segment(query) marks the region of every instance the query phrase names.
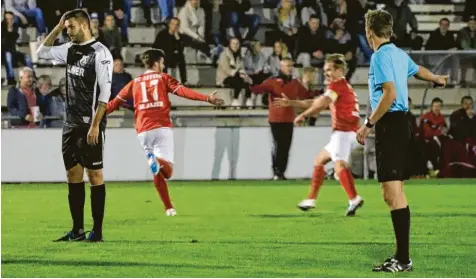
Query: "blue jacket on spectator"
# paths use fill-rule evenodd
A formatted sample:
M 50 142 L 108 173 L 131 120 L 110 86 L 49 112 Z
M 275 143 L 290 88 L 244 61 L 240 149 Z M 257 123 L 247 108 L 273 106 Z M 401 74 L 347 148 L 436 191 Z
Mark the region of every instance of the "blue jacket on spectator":
M 27 125 L 30 123 L 24 119 L 30 113 L 26 96 L 22 93 L 18 87 L 12 87 L 8 90 L 7 99 L 7 103 L 8 113 L 13 116 L 17 116 L 21 118 L 20 119 L 10 121 L 13 126 Z M 40 112 L 44 115 L 47 115 L 47 103 L 44 99 L 42 95 L 35 90 L 35 92 L 37 99 L 37 104 L 40 108 Z
M 128 73 L 124 71 L 125 72 L 119 73 L 113 73 L 112 78 L 111 91 L 110 100 L 112 100 L 119 94 L 120 90 L 126 86 L 132 79 L 132 76 Z M 123 106 L 128 108 L 133 109 L 133 100 L 129 99 Z

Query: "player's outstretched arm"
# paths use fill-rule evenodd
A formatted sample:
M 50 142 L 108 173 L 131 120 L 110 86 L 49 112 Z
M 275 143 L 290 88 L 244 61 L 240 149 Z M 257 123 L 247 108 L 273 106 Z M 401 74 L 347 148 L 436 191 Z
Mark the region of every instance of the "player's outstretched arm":
M 281 93 L 282 98 L 275 98 L 273 102 L 273 105 L 277 107 L 289 107 L 289 106 L 297 108 L 301 108 L 306 109 L 312 106 L 314 99 L 300 100 L 291 100 L 283 93 Z
M 224 100 L 216 97 L 217 91 L 212 92 L 210 95 L 205 95 L 195 91 L 182 85 L 175 79 L 169 76 L 168 75 L 167 82 L 167 89 L 174 94 L 183 98 L 200 101 L 207 102 L 216 106 L 220 106 L 224 104 Z
M 106 114 L 110 114 L 116 110 L 122 105 L 129 100 L 133 98 L 133 86 L 134 80 L 131 80 L 127 85 L 123 87 L 116 97 L 112 100 L 108 102 L 106 109 Z
M 332 98 L 328 96 L 324 95 L 323 95 L 312 101 L 312 106 L 302 113 L 297 117 L 296 118 L 294 122 L 298 124 L 304 121 L 306 117 L 314 116 L 319 113 L 323 110 L 327 108 L 332 102 Z
M 51 32 L 47 36 L 37 50 L 37 56 L 42 59 L 53 60 L 57 60 L 63 63 L 66 63 L 67 55 L 67 50 L 70 45 L 69 43 L 58 46 L 53 46 L 55 41 L 62 31 L 64 27 L 66 12 L 61 18 L 59 22 Z
M 441 88 L 445 87 L 448 81 L 449 77 L 448 75 L 436 75 L 426 68 L 420 65 L 418 67 L 418 71 L 415 75 L 415 78 L 421 80 L 433 82 L 436 88 L 437 87 Z

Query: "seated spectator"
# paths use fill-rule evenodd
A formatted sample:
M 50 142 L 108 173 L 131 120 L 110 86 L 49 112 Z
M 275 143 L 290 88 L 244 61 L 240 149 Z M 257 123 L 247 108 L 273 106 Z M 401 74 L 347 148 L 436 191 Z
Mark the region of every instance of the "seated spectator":
M 19 73 L 19 83 L 18 87 L 11 87 L 8 92 L 7 99 L 7 104 L 8 112 L 11 116 L 15 116 L 19 118 L 10 122 L 12 126 L 27 128 L 34 128 L 38 126 L 42 118 L 46 113 L 47 108 L 40 103 L 40 97 L 35 92 L 33 85 L 34 78 L 32 68 L 24 67 Z
M 431 33 L 425 47 L 426 50 L 456 50 L 457 44 L 453 34 L 449 32 L 450 22 L 448 18 L 442 18 L 439 23 L 439 27 Z
M 320 26 L 320 21 L 317 15 L 312 15 L 309 20 L 307 24 L 300 28 L 298 35 L 297 46 L 296 51 L 297 63 L 301 64 L 305 67 L 313 66 L 318 67 L 322 67 L 324 60 L 324 54 L 326 39 L 326 32 L 323 27 Z
M 392 15 L 393 21 L 393 30 L 392 41 L 399 47 L 405 48 L 409 48 L 412 44 L 410 36 L 407 31 L 408 24 L 415 33 L 418 29 L 418 24 L 417 20 L 415 16 L 408 5 L 408 0 L 396 0 L 394 1 L 387 1 L 385 9 Z
M 175 0 L 158 0 L 159 7 L 161 15 L 161 22 L 168 23 L 168 21 L 174 17 L 174 13 L 173 12 L 175 5 L 176 5 Z M 150 9 L 152 4 L 152 0 L 142 0 L 143 5 L 144 9 L 144 13 L 147 23 L 150 24 L 152 23 L 150 15 Z
M 59 128 L 63 127 L 63 121 L 65 117 L 65 112 L 66 90 L 66 78 L 61 78 L 59 82 L 59 87 L 53 90 L 49 94 L 48 115 L 52 117 L 56 117 L 61 119 L 58 119 L 45 121 L 45 127 Z
M 102 43 L 109 48 L 108 42 L 105 39 L 102 29 L 99 28 L 99 17 L 97 13 L 91 13 L 90 16 L 90 21 L 91 33 L 94 38 L 98 41 Z
M 112 78 L 111 91 L 110 100 L 114 99 L 118 94 L 122 88 L 124 88 L 132 79 L 132 75 L 125 71 L 123 59 L 120 57 L 118 57 L 114 59 L 114 64 Z M 130 99 L 125 103 L 124 102 L 124 106 L 130 109 L 134 108 L 133 107 L 133 101 L 134 100 Z
M 104 25 L 102 29 L 102 34 L 105 42 L 113 56 L 114 57 L 118 56 L 121 54 L 122 42 L 121 34 L 115 24 L 115 20 L 113 15 L 111 14 L 106 14 Z
M 283 43 L 278 41 L 274 43 L 273 52 L 267 59 L 266 68 L 265 68 L 267 72 L 271 74 L 272 76 L 276 76 L 279 74 L 280 68 L 280 61 L 284 58 L 291 58 L 291 56 L 288 51 L 287 46 Z
M 258 41 L 254 41 L 251 45 L 250 49 L 246 54 L 244 58 L 244 66 L 246 73 L 252 80 L 252 85 L 260 84 L 270 76 L 266 69 L 266 64 L 267 60 L 266 56 L 262 53 L 261 48 L 261 43 Z M 246 101 L 246 107 L 254 107 L 254 98 L 250 98 L 251 92 L 248 87 L 245 95 Z
M 423 46 L 423 39 L 418 33 L 413 30 L 410 33 L 410 44 L 408 47 L 412 50 L 422 50 Z
M 17 51 L 16 42 L 19 36 L 18 29 L 14 24 L 14 16 L 12 12 L 5 12 L 4 17 L 1 26 L 1 46 L 2 56 L 4 60 L 6 72 L 7 84 L 10 85 L 15 85 L 16 82 L 13 69 L 16 62 L 20 62 L 27 66 L 31 69 L 33 69 L 33 65 L 31 60 L 29 56 L 21 52 Z
M 15 22 L 17 26 L 25 27 L 29 24 L 32 23 L 36 25 L 39 34 L 41 38 L 45 36 L 47 32 L 43 14 L 42 10 L 36 6 L 36 0 L 5 0 L 5 10 L 11 12 L 15 15 Z
M 248 88 L 252 82 L 250 77 L 245 72 L 243 60 L 240 53 L 240 42 L 238 38 L 231 38 L 229 44 L 229 46 L 222 52 L 218 61 L 218 66 L 216 74 L 216 82 L 217 86 L 228 87 L 234 90 L 232 105 L 233 107 L 237 107 L 242 106 L 239 100 L 240 92 L 244 89 Z
M 430 111 L 424 114 L 420 118 L 420 137 L 423 141 L 425 157 L 425 163 L 430 161 L 433 167 L 433 170 L 437 170 L 440 166 L 439 162 L 441 154 L 442 146 L 444 140 L 447 132 L 447 125 L 444 117 L 441 113 L 441 108 L 444 102 L 439 98 L 434 98 L 431 103 L 431 107 Z
M 461 142 L 474 141 L 476 142 L 476 117 L 474 116 L 473 105 L 473 100 L 471 96 L 464 96 L 461 100 L 461 108 L 453 112 L 450 117 L 450 124 L 449 135 L 451 135 L 454 140 Z
M 127 14 L 125 10 L 131 8 L 128 5 L 129 0 L 114 0 L 112 1 L 113 5 L 113 17 L 116 24 L 114 25 L 120 27 L 120 32 L 122 41 L 124 42 L 128 42 L 128 29 L 130 18 L 128 14 Z
M 253 40 L 258 30 L 261 21 L 258 15 L 245 14 L 251 7 L 250 0 L 225 0 L 222 5 L 224 17 L 221 17 L 229 22 L 221 22 L 226 26 L 232 27 L 234 33 L 234 37 L 238 38 L 240 41 L 243 40 L 240 30 L 240 27 L 248 27 L 248 32 L 244 40 L 249 41 Z
M 181 83 L 187 84 L 187 73 L 185 64 L 183 36 L 179 34 L 180 22 L 179 18 L 172 18 L 168 23 L 168 29 L 165 29 L 159 32 L 152 46 L 153 48 L 162 49 L 165 53 L 166 57 L 165 62 L 166 69 L 163 71 L 166 71 L 171 68 L 179 67 Z
M 49 104 L 51 100 L 51 98 L 49 95 L 52 89 L 52 82 L 50 76 L 46 75 L 42 75 L 40 76 L 39 76 L 36 82 L 35 94 L 37 97 L 37 103 L 38 103 L 40 107 L 42 107 L 46 108 L 45 112 L 42 116 L 49 116 L 50 114 L 48 110 Z M 49 120 L 42 119 L 39 126 L 40 127 L 42 128 L 49 127 Z
M 376 5 L 366 0 L 348 0 L 348 9 L 352 12 L 347 15 L 346 25 L 348 30 L 351 35 L 355 37 L 354 39 L 358 45 L 358 46 L 364 55 L 365 61 L 363 62 L 368 63 L 374 51 L 370 47 L 367 41 L 365 31 L 365 14 L 368 10 L 372 10 L 376 9 Z
M 461 29 L 458 35 L 458 41 L 460 46 L 462 50 L 476 50 L 476 15 L 472 15 L 468 17 L 468 26 Z M 476 80 L 476 58 L 474 54 L 469 56 L 463 55 L 460 60 L 461 68 L 461 77 L 460 82 L 461 86 L 466 87 L 466 77 L 468 68 L 473 68 L 473 76 L 472 81 Z
M 290 52 L 294 53 L 295 42 L 297 37 L 298 29 L 301 25 L 297 10 L 292 0 L 282 0 L 281 7 L 277 8 L 275 15 L 275 20 L 278 26 L 280 33 L 279 37 L 287 46 Z
M 345 24 L 346 20 L 344 16 L 338 16 L 333 22 L 328 30 L 326 35 L 327 41 L 327 47 L 330 52 L 331 49 L 333 53 L 337 53 L 345 55 L 346 60 L 347 64 L 348 70 L 346 74 L 346 79 L 350 81 L 352 76 L 355 71 L 357 64 L 355 57 L 355 53 L 356 49 L 355 43 L 349 33 L 345 28 Z
M 300 18 L 302 23 L 309 22 L 309 19 L 310 21 L 312 15 L 316 15 L 319 20 L 321 25 L 323 26 L 327 26 L 328 24 L 328 19 L 321 2 L 320 1 L 312 0 L 302 0 L 302 2 L 300 12 Z
M 328 17 L 328 23 L 331 25 L 335 18 L 336 18 L 340 16 L 344 16 L 344 17 L 348 15 L 350 11 L 349 11 L 347 3 L 347 0 L 335 0 L 331 1 L 327 1 L 325 9 Z

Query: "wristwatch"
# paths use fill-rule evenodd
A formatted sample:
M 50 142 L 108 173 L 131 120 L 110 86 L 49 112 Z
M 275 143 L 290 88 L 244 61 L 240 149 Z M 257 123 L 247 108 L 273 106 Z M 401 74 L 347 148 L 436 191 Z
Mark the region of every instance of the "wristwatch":
M 376 125 L 371 123 L 369 118 L 366 118 L 365 122 L 365 126 L 369 128 L 372 128 Z

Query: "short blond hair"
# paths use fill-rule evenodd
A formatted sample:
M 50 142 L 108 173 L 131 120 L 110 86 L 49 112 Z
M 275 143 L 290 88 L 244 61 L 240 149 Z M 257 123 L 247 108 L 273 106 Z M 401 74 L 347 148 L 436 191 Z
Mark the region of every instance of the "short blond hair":
M 391 15 L 387 11 L 383 10 L 369 10 L 365 15 L 365 23 L 367 28 L 375 33 L 376 36 L 380 38 L 389 38 L 392 36 L 393 30 L 392 32 L 393 26 L 393 19 Z
M 334 63 L 334 66 L 337 68 L 341 68 L 345 70 L 347 67 L 347 63 L 344 55 L 342 54 L 335 53 L 333 54 L 328 54 L 325 59 L 325 62 L 328 63 Z
M 312 67 L 306 67 L 304 68 L 303 69 L 303 74 L 315 74 L 316 72 L 316 68 Z

